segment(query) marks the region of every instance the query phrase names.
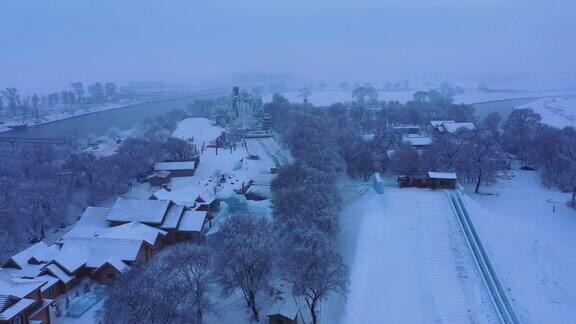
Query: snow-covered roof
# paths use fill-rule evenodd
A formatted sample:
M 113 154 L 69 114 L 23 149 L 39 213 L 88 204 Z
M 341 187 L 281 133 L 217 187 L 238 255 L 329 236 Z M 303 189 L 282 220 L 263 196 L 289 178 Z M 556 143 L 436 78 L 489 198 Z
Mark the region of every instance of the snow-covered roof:
M 202 187 L 193 185 L 178 190 L 168 191 L 165 189 L 160 189 L 154 193 L 154 197 L 160 200 L 170 200 L 180 205 L 193 206 L 196 200 L 202 192 L 203 192 L 207 189 Z
M 98 207 L 94 207 L 88 206 L 84 211 L 77 223 L 76 226 L 80 225 L 84 226 L 88 226 L 107 227 L 108 225 L 107 220 L 107 216 L 111 210 L 111 208 Z
M 65 284 L 69 282 L 76 277 L 71 275 L 67 274 L 61 267 L 56 264 L 49 264 L 49 265 L 45 267 L 42 273 L 48 273 L 62 281 Z
M 408 136 L 403 138 L 403 141 L 409 142 L 412 146 L 424 146 L 431 145 L 433 141 L 432 138 L 428 137 L 412 137 Z
M 48 246 L 45 242 L 41 241 L 31 246 L 11 257 L 8 261 L 4 263 L 5 266 L 11 260 L 21 269 L 25 267 L 32 256 L 48 248 Z
M 184 170 L 188 170 L 195 169 L 195 161 L 185 161 L 181 162 L 159 162 L 155 164 L 154 169 L 156 171 L 163 171 Z
M 467 123 L 469 122 L 463 123 L 459 123 L 451 122 L 453 123 L 448 123 L 442 124 L 442 126 L 443 130 L 449 133 L 454 133 L 460 129 L 470 130 L 474 130 L 476 126 L 472 123 Z
M 298 307 L 293 300 L 287 299 L 281 299 L 274 302 L 267 313 L 267 317 L 268 316 L 280 315 L 291 319 L 295 319 L 298 313 Z
M 156 224 L 161 224 L 170 205 L 170 201 L 164 200 L 143 200 L 118 198 L 108 214 L 106 220 L 111 221 L 125 222 L 138 221 L 143 223 Z
M 41 291 L 43 292 L 47 289 L 51 287 L 55 284 L 60 281 L 60 279 L 54 276 L 44 274 L 37 277 L 34 279 L 46 281 L 45 282 L 45 284 L 41 286 Z
M 430 121 L 430 124 L 434 127 L 438 127 L 443 125 L 444 124 L 451 123 L 455 123 L 455 121 L 449 120 L 437 120 L 435 121 Z
M 174 205 L 171 206 L 166 215 L 163 222 L 160 226 L 163 229 L 176 229 L 184 211 L 184 206 L 174 204 Z
M 61 248 L 57 245 L 52 245 L 47 247 L 47 248 L 32 255 L 30 260 L 37 263 L 46 263 L 54 259 L 55 256 L 59 253 L 60 249 Z
M 166 170 L 157 170 L 159 171 L 155 171 L 154 173 L 147 177 L 149 179 L 153 177 L 166 178 L 170 176 L 171 172 Z
M 5 321 L 7 321 L 11 319 L 22 312 L 26 309 L 31 306 L 35 303 L 34 299 L 23 298 L 19 300 L 16 303 L 5 310 L 1 313 L 0 314 L 0 320 Z
M 31 279 L 27 279 L 15 276 L 11 274 L 4 269 L 0 268 L 0 295 L 10 296 L 14 296 L 19 298 L 23 298 L 46 283 L 47 282 L 43 280 Z
M 182 217 L 178 226 L 178 231 L 191 232 L 200 232 L 202 229 L 207 215 L 207 211 L 185 211 Z
M 92 238 L 67 238 L 62 246 L 62 250 L 66 251 L 70 249 L 74 251 L 80 250 L 82 255 L 78 258 L 84 258 L 87 267 L 97 268 L 101 266 L 109 260 L 117 258 L 121 260 L 130 262 L 135 261 L 144 241 L 140 239 L 125 239 L 105 237 L 94 237 Z
M 108 260 L 98 268 L 94 271 L 96 272 L 107 265 L 107 264 L 113 267 L 118 271 L 122 273 L 127 271 L 131 269 L 131 267 L 121 260 L 117 258 L 113 258 L 113 259 Z
M 79 247 L 71 247 L 65 248 L 63 246 L 60 253 L 52 260 L 69 273 L 72 274 L 81 267 L 86 264 L 87 261 L 83 252 Z M 70 240 L 69 238 L 65 240 Z
M 6 295 L 0 295 L 0 312 L 2 311 L 10 298 L 10 296 Z
M 445 179 L 456 180 L 457 178 L 457 177 L 456 173 L 452 172 L 428 172 L 428 177 L 432 179 Z
M 159 237 L 166 235 L 166 232 L 160 229 L 135 221 L 129 223 L 123 224 L 118 226 L 110 227 L 99 236 L 101 238 L 132 239 L 133 240 L 143 240 L 151 245 L 155 245 Z

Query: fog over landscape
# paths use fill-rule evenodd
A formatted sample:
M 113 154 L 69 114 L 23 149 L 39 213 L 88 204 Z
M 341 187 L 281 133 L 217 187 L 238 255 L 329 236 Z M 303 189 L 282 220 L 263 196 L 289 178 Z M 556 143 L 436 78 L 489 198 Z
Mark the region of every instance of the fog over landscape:
M 175 1 L 165 2 L 125 0 L 121 1 L 17 1 L 5 0 L 0 3 L 0 45 L 0 85 L 14 85 L 20 88 L 49 89 L 65 86 L 71 81 L 113 80 L 119 82 L 135 80 L 157 80 L 199 85 L 229 82 L 231 74 L 269 74 L 296 75 L 315 80 L 333 81 L 350 80 L 378 82 L 390 79 L 416 78 L 438 81 L 510 81 L 518 84 L 574 81 L 576 74 L 576 42 L 572 41 L 576 28 L 576 5 L 575 1 L 513 0 L 504 1 L 486 0 L 409 0 L 263 1 Z
M 114 324 L 119 323 L 266 324 L 448 323 L 465 324 L 575 323 L 576 307 L 576 0 L 20 0 L 0 0 L 0 324 Z

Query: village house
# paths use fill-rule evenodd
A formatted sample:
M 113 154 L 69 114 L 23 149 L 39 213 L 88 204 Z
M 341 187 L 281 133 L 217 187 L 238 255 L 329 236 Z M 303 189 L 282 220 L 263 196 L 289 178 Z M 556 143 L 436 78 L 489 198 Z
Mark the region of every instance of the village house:
M 433 139 L 432 138 L 427 136 L 413 135 L 403 136 L 403 141 L 408 143 L 416 149 L 422 149 L 432 144 L 433 143 Z
M 456 189 L 456 185 L 457 177 L 456 173 L 452 172 L 436 172 L 430 171 L 432 172 L 428 172 L 428 176 L 431 188 L 436 189 Z
M 416 125 L 398 125 L 400 126 L 395 126 L 394 125 L 393 130 L 400 134 L 402 136 L 408 136 L 419 135 L 420 133 L 420 127 Z
M 42 297 L 41 288 L 48 283 L 46 280 L 38 279 L 27 279 L 16 276 L 3 269 L 0 269 L 0 323 L 12 323 L 16 324 L 25 323 L 35 323 L 50 324 L 49 306 L 53 301 L 50 299 L 45 299 Z
M 469 122 L 457 122 L 450 120 L 445 121 L 430 121 L 429 126 L 428 124 L 429 133 L 432 134 L 446 133 L 453 134 L 460 130 L 475 130 L 476 128 L 474 124 Z
M 267 313 L 268 320 L 268 324 L 298 324 L 299 309 L 293 300 L 287 298 L 283 298 L 275 301 L 270 308 Z
M 199 158 L 197 157 L 191 161 L 173 162 L 159 162 L 154 165 L 154 172 L 168 172 L 168 178 L 179 177 L 187 177 L 194 176 L 196 170 L 199 164 Z

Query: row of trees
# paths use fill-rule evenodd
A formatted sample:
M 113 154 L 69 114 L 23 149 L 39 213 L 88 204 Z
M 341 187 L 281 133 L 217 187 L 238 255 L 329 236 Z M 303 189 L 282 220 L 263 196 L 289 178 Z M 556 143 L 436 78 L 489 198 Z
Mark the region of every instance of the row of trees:
M 13 87 L 8 87 L 1 90 L 0 103 L 0 117 L 5 111 L 7 115 L 16 116 L 20 113 L 23 118 L 32 114 L 39 119 L 40 108 L 49 108 L 57 106 L 74 106 L 89 103 L 91 104 L 117 101 L 119 97 L 116 84 L 112 82 L 103 83 L 97 82 L 89 85 L 86 91 L 82 82 L 73 82 L 70 90 L 64 90 L 47 94 L 34 94 L 23 96 L 19 93 L 18 89 Z
M 337 293 L 346 298 L 349 286 L 348 269 L 335 249 L 335 243 L 340 227 L 339 217 L 340 199 L 337 182 L 346 167 L 338 148 L 338 130 L 327 116 L 325 110 L 316 109 L 309 105 L 291 105 L 285 98 L 274 94 L 273 101 L 263 107 L 271 116 L 275 130 L 280 133 L 283 143 L 289 147 L 295 162 L 279 169 L 278 174 L 272 184 L 274 206 L 273 213 L 274 236 L 278 238 L 278 270 L 280 278 L 290 283 L 293 295 L 303 301 L 308 309 L 313 323 L 317 323 L 320 304 L 332 293 Z
M 576 208 L 576 130 L 572 127 L 560 129 L 543 124 L 541 116 L 530 109 L 515 109 L 503 125 L 503 136 L 502 143 L 506 151 L 519 157 L 527 169 L 542 167 L 543 182 L 549 187 L 558 185 L 563 191 L 572 192 L 570 205 Z

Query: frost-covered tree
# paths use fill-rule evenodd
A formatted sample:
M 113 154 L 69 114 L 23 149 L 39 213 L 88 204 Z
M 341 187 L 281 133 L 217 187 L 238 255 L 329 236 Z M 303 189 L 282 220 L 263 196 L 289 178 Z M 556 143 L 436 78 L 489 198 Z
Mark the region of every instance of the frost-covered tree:
M 522 109 L 514 109 L 503 125 L 503 143 L 509 152 L 515 154 L 527 165 L 533 149 L 532 142 L 538 131 L 541 126 L 541 116 L 533 111 L 532 109 L 526 108 Z
M 137 265 L 130 271 L 124 274 L 112 284 L 108 292 L 102 309 L 101 320 L 105 323 L 201 323 L 204 315 L 214 310 L 214 305 L 209 296 L 214 288 L 213 263 L 211 252 L 208 248 L 184 243 L 179 245 L 166 248 L 149 263 Z
M 434 137 L 433 142 L 425 151 L 424 156 L 428 169 L 446 170 L 455 170 L 457 166 L 458 161 L 462 156 L 464 145 L 463 141 L 460 136 L 442 133 Z
M 500 126 L 502 119 L 501 114 L 497 111 L 495 111 L 488 114 L 484 117 L 480 126 L 484 129 L 495 131 L 497 131 L 499 126 Z
M 106 82 L 104 88 L 105 86 L 104 92 L 105 90 L 105 97 L 110 101 L 116 101 L 118 98 L 117 87 L 115 83 L 113 82 Z
M 466 133 L 464 148 L 465 155 L 464 160 L 465 166 L 471 177 L 475 178 L 475 193 L 479 193 L 479 188 L 483 181 L 491 180 L 495 175 L 496 173 L 504 168 L 503 161 L 497 137 L 493 133 L 481 130 L 475 130 Z
M 355 88 L 352 92 L 352 96 L 358 103 L 363 104 L 372 104 L 376 102 L 378 98 L 378 93 L 375 88 L 369 85 L 359 87 Z
M 400 175 L 404 175 L 412 177 L 421 170 L 421 165 L 420 156 L 419 152 L 410 145 L 406 143 L 402 143 L 392 154 L 390 158 L 390 168 L 393 173 Z
M 104 100 L 105 96 L 104 88 L 102 84 L 99 82 L 94 83 L 88 86 L 88 92 L 92 98 L 95 102 L 100 102 Z
M 185 140 L 178 138 L 170 137 L 162 143 L 163 147 L 168 156 L 167 158 L 170 160 L 181 161 L 188 161 L 197 156 L 197 152 L 193 145 L 189 142 Z
M 346 298 L 349 288 L 348 269 L 341 258 L 330 245 L 331 240 L 326 237 L 324 233 L 316 230 L 312 227 L 301 227 L 293 232 L 280 242 L 278 268 L 281 278 L 292 284 L 292 292 L 294 296 L 303 299 L 309 311 L 313 324 L 317 323 L 320 304 L 333 292 Z
M 215 268 L 224 296 L 231 296 L 234 292 L 240 291 L 248 308 L 251 312 L 254 320 L 259 321 L 260 311 L 257 302 L 257 296 L 264 289 L 269 287 L 271 279 L 275 240 L 272 234 L 272 225 L 266 218 L 251 214 L 234 214 L 221 223 L 218 240 L 215 244 L 215 250 L 219 252 L 216 257 Z

